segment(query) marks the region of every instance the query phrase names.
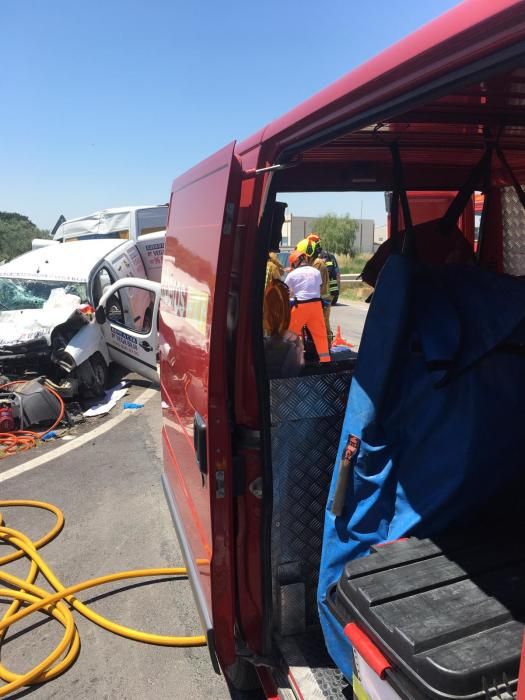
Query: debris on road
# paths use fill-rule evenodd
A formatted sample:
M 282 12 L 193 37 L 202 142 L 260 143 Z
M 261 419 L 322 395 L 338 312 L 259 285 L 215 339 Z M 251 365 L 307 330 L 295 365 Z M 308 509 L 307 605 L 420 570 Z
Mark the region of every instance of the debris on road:
M 6 383 L 0 386 L 0 400 L 4 432 L 0 432 L 0 459 L 35 447 L 40 440 L 53 431 L 62 422 L 65 410 L 63 400 L 56 391 L 45 383 L 45 378 L 41 377 L 30 381 L 18 381 Z M 29 430 L 34 426 L 46 426 L 42 431 Z
M 48 426 L 55 421 L 61 411 L 63 404 L 59 397 L 46 386 L 44 376 L 35 379 L 10 385 L 14 389 L 9 393 L 0 395 L 1 397 L 10 399 L 15 419 L 18 424 L 19 429 L 26 429 L 36 426 Z
M 105 398 L 100 402 L 92 406 L 83 412 L 84 417 L 90 418 L 104 415 L 110 412 L 116 405 L 118 401 L 128 393 L 128 382 L 123 381 L 105 392 Z
M 83 413 L 82 406 L 77 402 L 69 402 L 66 407 L 66 418 L 71 428 L 72 427 L 80 423 L 84 423 L 86 419 Z
M 127 402 L 123 404 L 123 409 L 130 409 L 135 410 L 140 409 L 144 407 L 144 403 L 137 403 Z
M 102 400 L 93 399 L 80 402 L 63 400 L 55 386 L 47 377 L 42 376 L 31 380 L 16 380 L 0 384 L 0 460 L 17 453 L 60 440 L 74 439 L 76 435 L 68 435 L 70 431 L 91 418 L 104 417 L 129 393 L 132 382 L 126 379 L 122 380 L 105 392 Z M 135 411 L 143 408 L 145 404 L 128 401 L 123 407 Z
M 13 411 L 11 403 L 8 399 L 0 399 L 0 432 L 9 432 L 15 429 L 15 423 Z

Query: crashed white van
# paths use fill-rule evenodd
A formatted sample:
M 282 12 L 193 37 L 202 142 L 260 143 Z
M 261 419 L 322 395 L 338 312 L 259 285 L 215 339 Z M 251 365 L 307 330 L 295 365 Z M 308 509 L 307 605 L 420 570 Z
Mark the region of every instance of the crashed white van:
M 53 240 L 61 242 L 89 239 L 114 238 L 127 239 L 135 241 L 145 235 L 158 232 L 165 231 L 167 225 L 168 205 L 161 205 L 133 206 L 107 209 L 95 212 L 86 216 L 65 220 L 59 225 L 53 236 Z
M 65 395 L 100 393 L 105 387 L 109 363 L 114 361 L 153 380 L 157 380 L 156 359 L 156 320 L 158 309 L 158 292 L 164 245 L 164 233 L 143 235 L 139 241 L 114 239 L 84 240 L 43 247 L 29 252 L 0 267 L 0 373 L 10 378 L 46 375 L 60 387 Z M 107 317 L 103 324 L 94 321 L 94 310 L 103 297 L 109 300 Z

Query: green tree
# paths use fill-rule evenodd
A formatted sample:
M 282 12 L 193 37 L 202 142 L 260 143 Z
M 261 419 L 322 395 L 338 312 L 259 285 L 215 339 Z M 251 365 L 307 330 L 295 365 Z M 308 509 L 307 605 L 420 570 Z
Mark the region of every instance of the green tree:
M 46 238 L 50 237 L 49 231 L 40 229 L 27 217 L 17 213 L 4 212 L 0 212 L 0 261 L 7 261 L 31 249 L 31 241 L 35 238 Z
M 338 216 L 332 213 L 329 213 L 315 220 L 314 228 L 315 232 L 320 236 L 323 248 L 328 251 L 338 254 L 355 255 L 355 239 L 358 226 L 358 222 L 348 214 L 344 216 Z

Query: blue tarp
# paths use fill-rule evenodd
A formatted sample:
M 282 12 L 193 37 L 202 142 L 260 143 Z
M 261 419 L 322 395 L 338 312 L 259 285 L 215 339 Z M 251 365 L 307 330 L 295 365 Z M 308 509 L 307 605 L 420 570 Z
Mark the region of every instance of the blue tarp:
M 338 581 L 347 562 L 370 553 L 371 545 L 409 535 L 430 536 L 465 518 L 524 470 L 525 464 L 525 358 L 520 346 L 525 343 L 525 281 L 467 266 L 428 267 L 398 256 L 392 256 L 381 272 L 366 323 L 351 389 L 326 511 L 318 597 L 320 617 L 329 653 L 348 679 L 352 676 L 351 646 L 326 603 L 326 592 Z M 361 438 L 360 450 L 354 462 L 343 514 L 338 517 L 332 515 L 331 508 L 340 459 L 350 433 Z M 488 519 L 494 511 L 487 509 Z

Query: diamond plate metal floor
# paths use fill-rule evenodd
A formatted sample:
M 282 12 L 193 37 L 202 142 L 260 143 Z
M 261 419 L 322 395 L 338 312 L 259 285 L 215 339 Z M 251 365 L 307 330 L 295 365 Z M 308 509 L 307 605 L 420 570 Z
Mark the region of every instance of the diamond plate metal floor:
M 502 247 L 503 261 L 503 269 L 505 273 L 517 276 L 521 276 L 525 274 L 525 238 L 523 234 L 525 222 L 525 212 L 513 187 L 507 187 L 501 190 L 502 219 L 503 227 Z
M 303 697 L 309 700 L 350 700 L 354 697 L 352 687 L 335 666 L 326 649 L 320 626 L 315 626 L 308 629 L 304 634 L 278 639 L 278 644 L 285 660 L 290 670 L 290 674 L 297 685 Z
M 349 369 L 322 375 L 272 380 L 270 384 L 272 465 L 273 471 L 272 555 L 272 573 L 274 592 L 275 632 L 282 635 L 302 633 L 308 625 L 318 624 L 316 596 L 320 561 L 325 506 L 338 447 L 352 373 Z

